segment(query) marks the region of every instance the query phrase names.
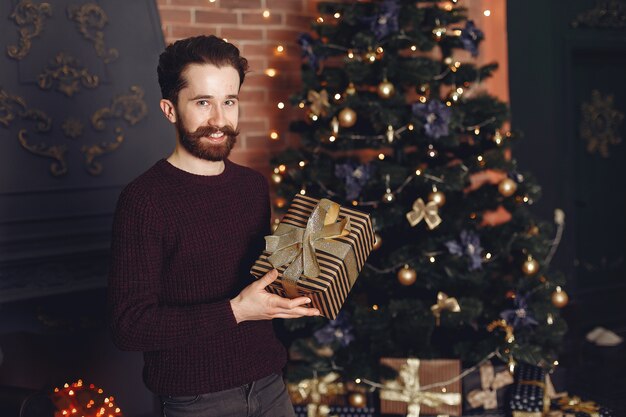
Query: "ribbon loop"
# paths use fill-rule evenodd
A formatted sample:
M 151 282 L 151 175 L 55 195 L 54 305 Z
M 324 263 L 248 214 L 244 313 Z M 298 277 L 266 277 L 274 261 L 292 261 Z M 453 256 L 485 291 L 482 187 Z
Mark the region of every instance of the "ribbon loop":
M 416 226 L 420 221 L 425 220 L 428 228 L 432 230 L 441 224 L 442 220 L 438 213 L 438 205 L 433 201 L 426 203 L 419 197 L 413 204 L 412 211 L 406 214 L 407 219 L 412 227 Z
M 431 306 L 431 310 L 436 319 L 436 325 L 439 326 L 440 324 L 440 319 L 442 311 L 447 310 L 451 312 L 460 312 L 461 310 L 460 306 L 456 298 L 452 297 L 448 297 L 448 295 L 440 291 L 437 296 L 437 303 Z
M 498 407 L 497 396 L 497 390 L 514 382 L 512 375 L 508 370 L 505 370 L 496 374 L 492 363 L 488 362 L 479 367 L 481 385 L 481 389 L 472 390 L 468 393 L 467 398 L 468 402 L 473 409 L 482 406 L 486 410 L 494 409 Z

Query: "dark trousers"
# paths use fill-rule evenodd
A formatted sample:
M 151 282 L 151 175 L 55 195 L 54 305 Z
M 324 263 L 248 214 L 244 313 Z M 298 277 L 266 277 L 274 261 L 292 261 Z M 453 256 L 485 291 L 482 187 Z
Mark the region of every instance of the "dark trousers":
M 271 375 L 237 388 L 217 392 L 191 396 L 164 396 L 160 397 L 163 408 L 163 417 L 295 417 L 294 409 L 281 376 L 276 374 Z

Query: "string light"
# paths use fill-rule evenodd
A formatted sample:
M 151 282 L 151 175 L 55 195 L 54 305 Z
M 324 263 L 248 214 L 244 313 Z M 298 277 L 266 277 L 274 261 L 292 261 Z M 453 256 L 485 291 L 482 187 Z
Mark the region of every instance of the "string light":
M 431 263 L 435 263 L 436 260 L 434 256 L 431 256 L 429 259 L 429 260 Z
M 415 45 L 413 45 L 410 47 L 411 51 L 415 51 L 417 50 L 417 46 Z
M 381 161 L 385 159 L 385 155 L 383 153 L 379 153 L 378 157 Z
M 338 12 L 337 12 L 333 14 L 334 18 L 339 19 L 341 16 L 342 15 Z
M 301 168 L 305 167 L 306 163 L 305 161 L 301 161 L 300 160 L 299 165 Z
M 269 68 L 265 70 L 265 74 L 270 77 L 275 77 L 277 74 L 277 70 L 273 68 Z
M 265 18 L 269 18 L 271 14 L 269 10 L 268 11 L 267 9 L 263 11 L 262 16 Z
M 331 142 L 331 143 L 335 141 L 336 139 L 337 138 L 333 135 L 332 134 L 329 138 L 329 142 Z
M 305 103 L 304 102 L 300 102 L 298 105 L 299 108 L 303 109 L 305 107 Z
M 278 169 L 280 173 L 284 173 L 286 170 L 286 166 L 284 164 L 280 164 L 282 165 L 279 165 Z
M 282 45 L 278 45 L 275 50 L 276 50 L 277 54 L 282 54 L 285 50 L 284 46 Z
M 379 308 L 379 306 L 375 304 L 372 306 L 372 310 L 377 311 Z
M 285 105 L 283 102 L 279 102 L 277 105 L 278 109 L 282 109 L 280 110 L 284 109 Z
M 335 100 L 340 100 L 342 96 L 341 95 L 340 93 L 336 93 L 334 96 Z
M 353 59 L 354 58 L 354 54 L 352 50 L 349 50 L 347 55 L 349 59 Z
M 271 131 L 269 137 L 273 140 L 278 140 L 279 136 L 278 132 L 276 131 Z
M 319 17 L 316 19 L 317 23 L 324 23 L 324 21 L 323 17 L 319 16 L 321 17 Z
M 491 11 L 489 9 L 485 9 L 487 10 L 484 10 L 483 14 L 485 15 L 483 16 L 489 17 L 491 15 Z

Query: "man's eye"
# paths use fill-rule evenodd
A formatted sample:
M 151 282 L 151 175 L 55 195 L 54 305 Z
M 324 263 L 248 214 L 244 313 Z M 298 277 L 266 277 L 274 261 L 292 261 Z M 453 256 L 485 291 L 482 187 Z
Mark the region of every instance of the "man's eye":
M 234 100 L 227 100 L 225 103 L 226 105 L 231 106 L 235 105 L 236 103 L 236 101 Z
M 198 105 L 203 106 L 207 106 L 209 104 L 208 100 L 199 100 L 198 103 Z

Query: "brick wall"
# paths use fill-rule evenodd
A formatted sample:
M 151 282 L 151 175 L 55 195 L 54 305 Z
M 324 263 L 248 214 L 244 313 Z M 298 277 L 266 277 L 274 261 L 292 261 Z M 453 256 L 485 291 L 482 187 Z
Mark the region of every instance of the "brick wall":
M 226 39 L 237 46 L 250 63 L 250 72 L 247 76 L 241 91 L 240 127 L 242 133 L 232 155 L 233 160 L 268 174 L 270 155 L 296 140 L 298 136 L 288 133 L 288 121 L 302 117 L 299 110 L 289 105 L 289 96 L 299 90 L 301 84 L 300 61 L 300 50 L 296 41 L 298 34 L 308 29 L 316 10 L 315 0 L 157 0 L 162 22 L 162 27 L 167 43 L 186 37 L 204 34 L 212 34 Z M 269 68 L 277 71 L 273 78 L 265 73 Z M 278 140 L 269 139 L 272 131 L 278 132 Z M 281 110 L 276 106 L 282 101 L 286 106 Z M 276 51 L 279 45 L 284 48 L 282 52 Z M 270 14 L 264 17 L 266 10 Z

